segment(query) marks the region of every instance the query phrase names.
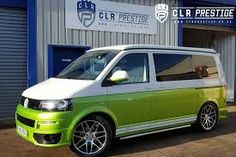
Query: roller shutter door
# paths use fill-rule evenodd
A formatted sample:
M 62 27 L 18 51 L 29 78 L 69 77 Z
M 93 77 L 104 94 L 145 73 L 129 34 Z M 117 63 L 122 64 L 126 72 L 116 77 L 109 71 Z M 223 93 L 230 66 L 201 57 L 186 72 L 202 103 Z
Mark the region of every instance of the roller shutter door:
M 11 122 L 14 118 L 14 114 L 16 107 L 16 103 L 17 103 L 22 91 L 26 88 L 27 82 L 27 17 L 26 10 L 13 8 L 0 8 L 0 122 Z

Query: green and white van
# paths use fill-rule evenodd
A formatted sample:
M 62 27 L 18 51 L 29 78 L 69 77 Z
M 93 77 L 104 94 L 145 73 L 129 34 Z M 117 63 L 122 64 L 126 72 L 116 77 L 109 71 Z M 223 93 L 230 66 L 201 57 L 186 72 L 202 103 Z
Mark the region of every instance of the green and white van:
M 215 127 L 218 120 L 227 118 L 226 101 L 226 94 L 225 79 L 220 59 L 214 50 L 193 48 L 161 46 L 141 45 L 129 45 L 127 46 L 119 46 L 107 47 L 90 50 L 71 64 L 56 77 L 51 78 L 32 87 L 24 91 L 16 111 L 16 125 L 18 135 L 28 141 L 40 146 L 48 147 L 69 146 L 77 155 L 90 157 L 100 155 L 109 149 L 112 139 L 117 138 L 125 139 L 169 130 L 193 126 L 193 125 L 203 131 L 210 131 Z

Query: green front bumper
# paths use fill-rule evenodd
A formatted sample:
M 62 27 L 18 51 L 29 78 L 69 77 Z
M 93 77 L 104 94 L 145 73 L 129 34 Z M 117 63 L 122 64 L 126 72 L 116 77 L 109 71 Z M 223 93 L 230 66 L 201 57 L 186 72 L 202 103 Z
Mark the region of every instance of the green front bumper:
M 16 126 L 19 126 L 25 130 L 26 130 L 27 134 L 25 135 L 20 134 L 17 129 L 17 134 L 26 140 L 35 144 L 36 145 L 47 147 L 57 147 L 61 146 L 70 145 L 71 141 L 71 133 L 74 127 L 70 127 L 71 125 L 72 112 L 43 112 L 25 108 L 21 105 L 17 105 L 16 116 Z M 44 144 L 38 143 L 34 137 L 34 133 L 41 134 L 56 134 L 60 133 L 61 134 L 61 138 L 58 144 Z M 25 118 L 32 120 L 34 120 L 34 126 L 30 126 L 25 122 L 20 122 L 17 118 L 17 114 Z

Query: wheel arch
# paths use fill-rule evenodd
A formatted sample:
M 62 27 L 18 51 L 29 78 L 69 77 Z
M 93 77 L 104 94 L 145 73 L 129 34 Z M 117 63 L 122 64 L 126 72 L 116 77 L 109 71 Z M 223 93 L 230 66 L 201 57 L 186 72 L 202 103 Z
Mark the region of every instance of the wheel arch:
M 108 121 L 108 122 L 111 126 L 112 131 L 113 135 L 113 138 L 115 136 L 116 132 L 116 124 L 113 118 L 108 114 L 104 112 L 93 112 L 89 114 L 82 118 L 78 123 L 83 120 L 91 116 L 96 115 L 101 117 Z
M 203 103 L 202 104 L 199 108 L 197 114 L 198 112 L 198 116 L 201 110 L 205 105 L 210 104 L 214 105 L 217 111 L 217 117 L 219 113 L 218 114 L 219 110 L 219 106 L 217 102 L 217 101 L 212 100 L 208 100 Z
M 73 132 L 78 123 L 85 119 L 89 117 L 89 116 L 96 115 L 100 116 L 108 121 L 111 126 L 112 131 L 113 135 L 113 137 L 115 137 L 117 125 L 117 121 L 115 117 L 116 116 L 112 116 L 114 115 L 106 109 L 107 110 L 102 109 L 98 110 L 99 109 L 94 109 L 92 110 L 83 112 L 82 114 L 77 115 L 75 119 L 73 120 L 71 129 L 70 138 L 71 140 Z

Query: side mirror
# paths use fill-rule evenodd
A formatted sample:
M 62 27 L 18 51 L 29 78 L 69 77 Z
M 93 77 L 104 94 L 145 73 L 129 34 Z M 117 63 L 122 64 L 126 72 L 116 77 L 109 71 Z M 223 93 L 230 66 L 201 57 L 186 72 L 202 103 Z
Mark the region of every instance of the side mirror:
M 110 78 L 110 81 L 117 83 L 129 80 L 129 77 L 127 72 L 122 70 L 117 70 L 119 71 L 114 72 Z

